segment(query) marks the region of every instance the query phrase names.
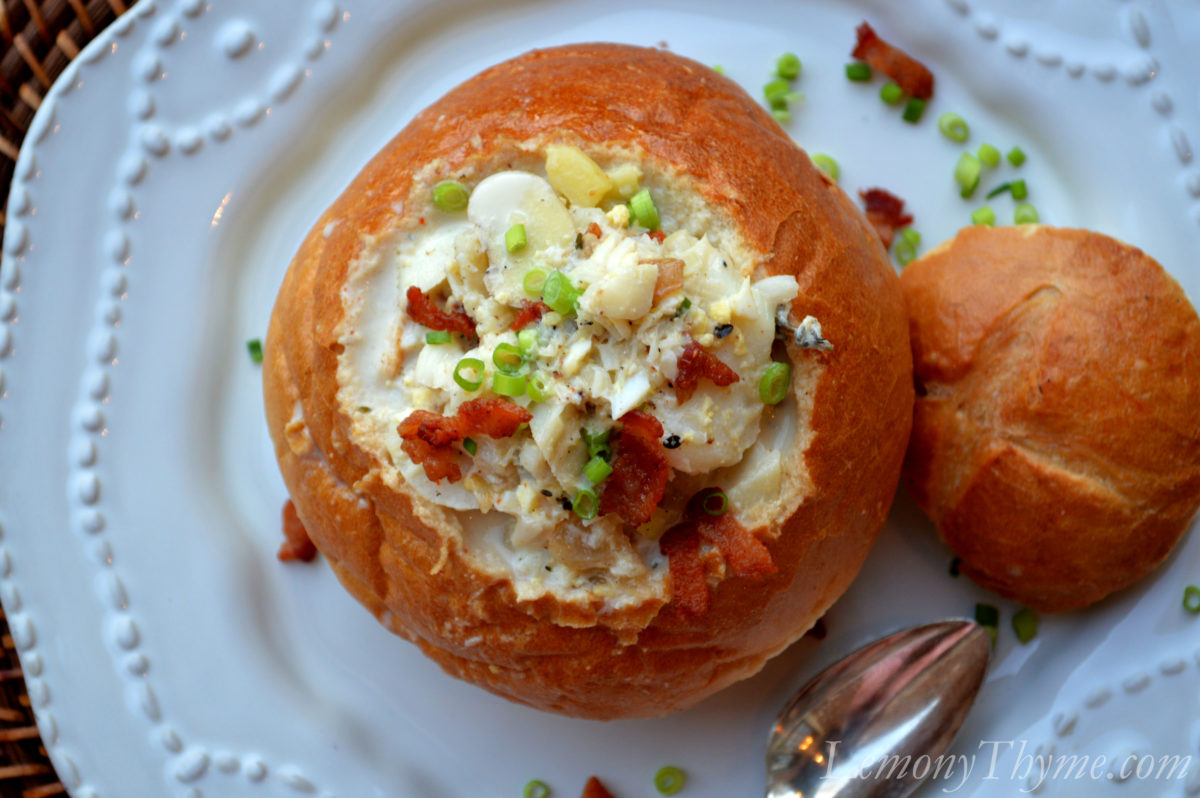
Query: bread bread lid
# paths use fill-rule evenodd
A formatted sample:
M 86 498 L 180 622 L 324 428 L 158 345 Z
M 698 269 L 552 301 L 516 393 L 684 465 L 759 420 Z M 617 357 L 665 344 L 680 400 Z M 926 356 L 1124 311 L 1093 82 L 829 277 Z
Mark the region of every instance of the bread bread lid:
M 415 642 L 450 673 L 541 709 L 599 718 L 655 715 L 681 708 L 759 669 L 765 660 L 804 633 L 850 583 L 891 505 L 911 415 L 911 365 L 897 280 L 873 231 L 840 189 L 815 170 L 777 124 L 737 86 L 706 67 L 662 51 L 616 45 L 580 45 L 533 52 L 483 72 L 426 109 L 374 158 L 311 230 L 289 268 L 278 296 L 265 349 L 264 390 L 268 420 L 285 482 L 313 540 L 349 591 L 393 631 Z M 415 366 L 380 354 L 404 345 L 403 287 L 391 277 L 412 239 L 433 248 L 437 232 L 456 222 L 431 204 L 432 186 L 451 177 L 476 190 L 485 178 L 506 171 L 543 176 L 550 145 L 570 145 L 607 170 L 635 165 L 662 214 L 664 231 L 711 243 L 740 278 L 756 283 L 773 275 L 794 276 L 798 290 L 787 314 L 793 323 L 813 315 L 834 347 L 827 351 L 790 345 L 775 354 L 793 363 L 790 396 L 773 410 L 755 406 L 753 421 L 732 424 L 747 441 L 731 466 L 723 455 L 715 472 L 686 475 L 681 460 L 665 501 L 679 510 L 690 489 L 717 475 L 739 520 L 768 548 L 777 572 L 753 579 L 728 574 L 719 552 L 706 550 L 710 603 L 703 615 L 689 614 L 671 602 L 672 586 L 657 544 L 604 516 L 586 525 L 564 512 L 563 524 L 541 547 L 554 568 L 580 555 L 602 557 L 602 584 L 538 584 L 503 553 L 514 548 L 499 514 L 456 510 L 430 489 L 451 490 L 448 482 L 422 484 L 398 447 L 394 420 L 359 411 L 365 375 L 394 371 L 398 387 Z M 722 387 L 699 387 L 715 412 L 743 412 L 759 375 L 746 374 L 738 401 L 721 408 Z M 370 394 L 414 401 L 411 380 L 405 390 Z
M 961 569 L 985 587 L 1041 611 L 1059 611 L 1088 605 L 1142 577 L 1165 558 L 1200 505 L 1200 321 L 1177 283 L 1149 256 L 1104 235 L 1087 231 L 1027 225 L 1007 228 L 970 227 L 905 269 L 901 279 L 909 311 L 918 397 L 905 474 L 908 487 L 962 561 Z

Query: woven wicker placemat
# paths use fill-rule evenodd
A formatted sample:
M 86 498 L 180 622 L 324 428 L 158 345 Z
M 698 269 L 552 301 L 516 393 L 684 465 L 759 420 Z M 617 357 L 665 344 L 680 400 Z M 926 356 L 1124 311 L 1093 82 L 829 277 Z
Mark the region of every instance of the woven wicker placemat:
M 15 161 L 26 132 L 43 96 L 57 76 L 90 40 L 125 12 L 134 0 L 0 0 L 0 236 L 6 220 L 6 204 Z M 36 726 L 4 612 L 0 606 L 0 797 L 43 798 L 66 793 L 48 758 Z

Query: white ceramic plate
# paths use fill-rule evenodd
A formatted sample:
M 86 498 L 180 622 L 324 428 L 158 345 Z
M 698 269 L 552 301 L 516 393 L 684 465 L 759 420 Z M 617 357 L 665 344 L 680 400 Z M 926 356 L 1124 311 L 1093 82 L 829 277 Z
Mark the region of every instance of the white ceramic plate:
M 972 144 L 1021 145 L 1030 157 L 1020 171 L 1045 222 L 1096 228 L 1143 246 L 1200 298 L 1200 178 L 1190 147 L 1200 141 L 1198 9 L 1186 0 L 808 2 L 390 2 L 142 2 L 89 47 L 48 94 L 22 152 L 10 201 L 0 285 L 0 589 L 48 750 L 73 796 L 514 796 L 535 776 L 570 797 L 593 772 L 625 798 L 653 795 L 650 777 L 665 762 L 688 770 L 690 796 L 761 795 L 763 741 L 776 708 L 808 675 L 855 645 L 901 625 L 971 612 L 976 599 L 997 603 L 1005 614 L 991 676 L 955 748 L 976 765 L 968 778 L 944 775 L 927 790 L 1004 796 L 1029 786 L 1021 769 L 1036 750 L 1091 757 L 1084 778 L 1052 774 L 1040 789 L 1061 795 L 1178 795 L 1200 791 L 1200 768 L 1120 782 L 1094 760 L 1134 753 L 1200 757 L 1200 622 L 1179 608 L 1183 586 L 1197 579 L 1200 542 L 1195 533 L 1151 579 L 1091 610 L 1044 620 L 1037 639 L 1020 647 L 1006 623 L 1014 608 L 947 574 L 948 554 L 903 495 L 859 581 L 827 618 L 830 636 L 794 646 L 756 677 L 686 712 L 663 720 L 601 724 L 538 714 L 448 678 L 409 645 L 387 634 L 340 589 L 324 564 L 283 566 L 275 560 L 283 491 L 262 421 L 258 372 L 244 343 L 263 334 L 278 282 L 305 230 L 369 156 L 423 106 L 480 68 L 536 45 L 604 38 L 665 47 L 724 68 L 757 95 L 779 53 L 796 50 L 806 65 L 797 86 L 808 97 L 788 129 L 810 150 L 837 156 L 847 190 L 881 184 L 908 200 L 927 247 L 951 235 L 975 205 L 958 199 L 949 175 L 960 148 L 937 134 L 937 114 L 957 110 L 972 124 Z M 918 127 L 878 101 L 878 86 L 848 83 L 843 74 L 856 23 L 863 17 L 927 62 L 938 76 L 937 96 Z M 1013 201 L 992 202 L 1004 222 Z

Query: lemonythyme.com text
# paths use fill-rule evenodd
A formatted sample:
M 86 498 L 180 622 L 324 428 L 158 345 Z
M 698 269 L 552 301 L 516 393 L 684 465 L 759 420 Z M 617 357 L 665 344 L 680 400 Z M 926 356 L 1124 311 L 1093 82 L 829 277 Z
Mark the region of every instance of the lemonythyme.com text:
M 956 792 L 972 780 L 993 781 L 1004 780 L 1021 782 L 1020 792 L 1034 792 L 1050 781 L 1163 781 L 1184 780 L 1193 764 L 1191 755 L 1130 753 L 1119 755 L 1047 752 L 1037 746 L 1031 753 L 1026 740 L 982 740 L 973 753 L 947 753 L 936 756 L 889 755 L 882 758 L 848 761 L 839 752 L 840 741 L 828 741 L 825 778 L 839 780 L 855 778 L 866 780 L 928 780 L 941 783 L 940 789 L 946 793 Z

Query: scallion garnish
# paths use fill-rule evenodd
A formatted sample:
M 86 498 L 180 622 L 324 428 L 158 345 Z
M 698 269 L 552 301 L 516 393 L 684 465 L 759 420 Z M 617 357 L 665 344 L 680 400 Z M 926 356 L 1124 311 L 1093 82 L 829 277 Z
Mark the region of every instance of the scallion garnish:
M 986 194 L 986 199 L 991 199 L 1001 194 L 1012 190 L 1012 183 L 1006 182 L 994 188 Z
M 972 212 L 971 219 L 972 224 L 979 225 L 994 226 L 995 222 L 995 211 L 989 206 L 985 205 Z
M 799 76 L 802 68 L 802 62 L 796 54 L 788 52 L 778 58 L 776 66 L 776 71 L 779 76 L 786 79 L 794 79 Z
M 1001 154 L 997 148 L 986 142 L 980 145 L 977 154 L 980 161 L 990 168 L 995 168 L 1000 164 Z
M 450 331 L 440 330 L 438 331 L 427 331 L 425 335 L 425 340 L 428 345 L 437 345 L 450 343 L 452 339 Z
M 581 488 L 576 494 L 572 502 L 572 509 L 582 520 L 590 520 L 596 518 L 598 511 L 598 501 L 595 492 L 588 488 Z
M 263 362 L 264 356 L 262 343 L 260 339 L 250 339 L 246 344 L 248 352 L 252 362 L 259 364 Z
M 1023 608 L 1014 614 L 1011 620 L 1012 629 L 1021 643 L 1026 643 L 1036 635 L 1038 627 L 1038 618 L 1036 614 L 1027 608 Z
M 452 180 L 438 182 L 434 187 L 432 196 L 435 206 L 446 212 L 458 212 L 466 209 L 469 199 L 469 191 L 463 184 Z
M 961 143 L 967 140 L 969 133 L 969 127 L 963 118 L 957 113 L 948 112 L 940 115 L 938 119 L 938 127 L 942 134 L 954 141 Z
M 692 305 L 690 298 L 685 297 L 676 310 L 673 317 L 677 319 L 686 314 L 690 309 Z
M 791 90 L 790 85 L 786 79 L 778 78 L 772 80 L 763 86 L 763 92 L 769 106 L 773 109 L 785 109 L 787 101 L 786 96 Z
M 1037 210 L 1032 204 L 1025 202 L 1021 202 L 1014 208 L 1014 223 L 1019 225 L 1026 224 L 1035 224 L 1039 222 L 1039 216 Z
M 848 80 L 859 82 L 866 82 L 871 80 L 872 76 L 872 71 L 870 66 L 863 62 L 853 62 L 845 65 L 845 74 Z
M 713 490 L 705 495 L 701 503 L 702 508 L 707 515 L 714 516 L 718 516 L 723 515 L 727 507 L 728 501 L 727 496 L 723 491 L 717 490 Z
M 686 783 L 686 775 L 680 768 L 673 766 L 664 766 L 655 773 L 654 784 L 657 791 L 663 795 L 674 795 L 681 791 Z
M 792 117 L 791 112 L 786 108 L 772 108 L 771 111 L 772 116 L 780 123 L 785 123 L 790 121 Z
M 921 240 L 921 236 L 919 232 L 909 227 L 905 227 L 900 232 L 901 239 L 915 247 L 919 245 Z
M 528 271 L 524 276 L 522 285 L 525 293 L 530 296 L 535 297 L 540 297 L 547 275 L 546 270 L 534 268 Z
M 523 798 L 549 798 L 550 794 L 550 789 L 547 784 L 539 780 L 532 780 L 525 785 L 523 792 Z
M 840 174 L 839 164 L 831 156 L 824 154 L 815 154 L 811 156 L 812 163 L 822 172 L 832 180 L 836 182 Z
M 883 85 L 880 90 L 880 99 L 889 105 L 895 105 L 903 99 L 904 93 L 902 88 L 894 82 L 888 82 Z
M 611 434 L 611 428 L 605 429 L 599 432 L 594 432 L 583 426 L 580 431 L 582 439 L 584 440 L 589 458 L 599 457 L 607 461 L 611 456 L 611 447 L 609 443 L 609 439 Z
M 787 396 L 791 378 L 791 367 L 789 363 L 773 362 L 765 371 L 759 382 L 759 395 L 762 403 L 772 405 L 778 404 Z
M 1182 606 L 1188 612 L 1194 614 L 1200 614 L 1200 587 L 1194 585 L 1190 585 L 1185 588 L 1183 595 Z
M 527 379 L 523 376 L 501 373 L 493 373 L 492 388 L 493 392 L 499 395 L 516 398 L 525 394 L 527 385 Z
M 497 345 L 493 353 L 493 362 L 499 372 L 508 375 L 515 375 L 519 373 L 524 363 L 524 359 L 521 349 L 514 344 L 503 342 Z
M 1019 167 L 1026 161 L 1026 156 L 1020 147 L 1013 147 L 1006 155 L 1007 160 L 1015 167 Z
M 583 474 L 592 484 L 598 484 L 608 477 L 612 472 L 614 468 L 600 456 L 594 456 L 584 465 Z
M 510 227 L 505 234 L 505 241 L 506 251 L 511 254 L 517 253 L 525 249 L 527 242 L 526 233 L 524 224 L 519 223 Z
M 550 394 L 551 390 L 551 386 L 545 375 L 540 372 L 536 372 L 527 379 L 526 388 L 526 392 L 532 401 L 537 402 L 541 402 L 546 400 Z
M 453 374 L 453 379 L 460 387 L 469 392 L 479 390 L 483 383 L 485 368 L 484 362 L 477 358 L 463 358 L 456 364 Z
M 960 157 L 954 171 L 954 178 L 961 188 L 960 195 L 964 198 L 969 198 L 978 185 L 982 168 L 982 164 L 977 156 L 969 152 L 963 152 Z
M 542 290 L 542 301 L 553 310 L 565 316 L 573 313 L 580 293 L 571 283 L 568 277 L 560 271 L 554 270 L 546 276 Z
M 1023 178 L 1012 182 L 1009 189 L 1014 200 L 1023 200 L 1027 197 L 1028 193 L 1026 182 Z
M 645 228 L 652 231 L 657 230 L 660 225 L 660 219 L 657 209 L 648 189 L 642 189 L 631 197 L 629 204 L 631 215 L 636 223 Z
M 907 122 L 914 124 L 919 121 L 924 111 L 927 101 L 913 97 L 908 100 L 901 117 Z
M 469 455 L 474 456 L 477 454 L 478 444 L 471 438 L 467 437 L 462 440 L 462 447 Z
M 894 249 L 897 261 L 903 266 L 907 265 L 916 258 L 917 249 L 920 239 L 920 234 L 910 228 L 904 228 L 898 241 L 896 241 Z
M 522 357 L 528 360 L 533 357 L 539 344 L 539 335 L 536 329 L 527 328 L 520 330 L 517 334 L 518 346 Z

